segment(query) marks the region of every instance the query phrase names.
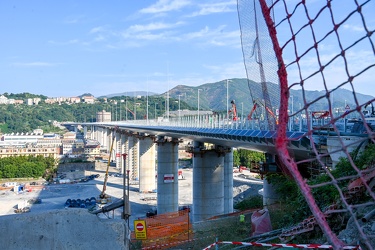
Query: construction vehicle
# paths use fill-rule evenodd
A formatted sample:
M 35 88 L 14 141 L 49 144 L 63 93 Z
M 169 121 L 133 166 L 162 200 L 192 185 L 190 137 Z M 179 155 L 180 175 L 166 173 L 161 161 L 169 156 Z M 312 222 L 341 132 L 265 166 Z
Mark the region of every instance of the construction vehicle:
M 252 120 L 252 116 L 256 109 L 261 106 L 265 108 L 265 109 L 268 113 L 269 114 L 271 115 L 273 119 L 275 119 L 277 125 L 278 123 L 278 121 L 276 116 L 271 109 L 258 100 L 254 100 L 253 103 L 253 107 L 248 116 L 247 117 L 248 120 Z
M 232 119 L 233 121 L 237 121 L 238 120 L 237 111 L 236 105 L 234 100 L 231 101 L 232 106 L 231 110 L 228 111 L 228 114 L 232 113 Z
M 103 189 L 97 200 L 97 203 L 102 204 L 106 204 L 109 202 L 111 202 L 111 196 L 105 193 L 108 179 L 109 165 L 110 167 L 112 153 L 114 145 L 115 139 L 115 132 L 114 134 L 113 132 L 112 140 L 110 148 L 106 171 L 104 179 L 103 188 Z M 114 132 L 118 129 L 117 128 L 117 127 L 114 128 Z

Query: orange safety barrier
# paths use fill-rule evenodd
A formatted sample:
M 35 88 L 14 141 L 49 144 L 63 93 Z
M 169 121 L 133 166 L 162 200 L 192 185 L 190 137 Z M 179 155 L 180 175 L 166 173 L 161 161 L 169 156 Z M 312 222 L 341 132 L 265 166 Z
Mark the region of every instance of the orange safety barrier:
M 193 238 L 192 232 L 192 228 L 189 215 L 189 209 L 176 212 L 174 212 L 153 216 L 148 218 L 144 218 L 146 226 L 147 234 L 147 239 L 142 241 L 142 249 L 164 249 L 169 247 L 172 245 L 177 245 L 181 243 L 181 242 L 185 242 Z M 133 231 L 131 237 L 133 242 L 137 241 Z

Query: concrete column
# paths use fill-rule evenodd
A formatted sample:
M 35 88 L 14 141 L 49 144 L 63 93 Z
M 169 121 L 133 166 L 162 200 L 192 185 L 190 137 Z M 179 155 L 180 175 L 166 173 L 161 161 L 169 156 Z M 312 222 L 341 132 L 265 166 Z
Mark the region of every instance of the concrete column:
M 224 212 L 224 156 L 220 155 L 216 152 L 212 150 L 208 150 L 203 153 L 194 153 L 193 164 L 193 221 L 195 222 L 205 220 L 211 217 L 225 213 Z M 203 144 L 195 141 L 194 145 L 195 151 L 203 147 Z
M 84 138 L 87 139 L 87 126 L 84 126 L 83 129 Z
M 275 191 L 275 187 L 266 180 L 266 177 L 263 181 L 263 205 L 266 206 L 270 205 L 278 201 L 278 196 L 276 192 Z M 266 158 L 266 163 L 272 164 L 270 163 L 274 163 L 276 167 L 275 160 L 275 155 L 274 155 L 267 153 L 265 154 Z M 276 169 L 273 170 L 276 171 Z
M 104 148 L 104 132 L 103 128 L 100 128 L 99 126 L 98 131 L 98 139 L 100 140 L 98 140 L 101 146 L 101 148 Z
M 224 213 L 232 213 L 233 211 L 233 149 L 231 149 L 231 151 L 225 154 L 224 161 Z
M 155 173 L 155 156 L 156 158 L 155 145 L 153 139 L 149 137 L 145 137 L 139 141 L 139 166 L 140 164 L 139 171 L 139 192 L 147 192 L 155 190 L 156 186 Z
M 157 170 L 157 210 L 158 214 L 178 211 L 178 149 L 178 143 L 176 139 L 168 141 L 161 137 L 157 141 L 158 145 L 157 152 L 157 161 L 158 165 Z
M 106 143 L 105 147 L 106 145 L 107 152 L 111 153 L 110 150 L 112 139 L 112 131 L 110 129 L 106 129 L 106 134 L 107 134 L 105 142 Z
M 114 144 L 115 154 L 116 168 L 117 170 L 121 170 L 122 166 L 121 163 L 122 163 L 121 146 L 122 141 L 121 140 L 121 135 L 119 131 L 115 132 L 115 146 Z
M 129 136 L 129 147 L 127 159 L 130 172 L 129 171 L 130 179 L 131 180 L 139 180 L 139 140 L 135 136 L 131 136 L 130 138 Z
M 74 126 L 74 132 L 77 133 L 78 131 L 78 127 L 76 126 Z
M 96 135 L 95 127 L 92 125 L 91 126 L 90 132 L 91 130 L 90 139 L 93 140 L 97 140 Z
M 121 174 L 126 174 L 127 163 L 126 161 L 124 162 L 123 154 L 128 154 L 128 136 L 124 134 L 121 134 L 121 166 Z M 127 160 L 127 155 L 126 158 Z

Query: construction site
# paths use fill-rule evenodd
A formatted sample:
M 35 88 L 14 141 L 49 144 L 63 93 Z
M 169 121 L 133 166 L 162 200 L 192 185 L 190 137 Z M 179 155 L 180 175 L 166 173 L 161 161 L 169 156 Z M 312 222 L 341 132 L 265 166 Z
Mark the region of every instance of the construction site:
M 70 171 L 62 173 L 71 180 L 78 180 L 67 183 L 37 183 L 33 181 L 35 185 L 24 184 L 27 188 L 20 190 L 16 187 L 2 187 L 0 194 L 0 234 L 4 249 L 85 249 L 89 248 L 134 249 L 163 245 L 176 246 L 191 241 L 199 235 L 194 236 L 193 226 L 190 222 L 189 213 L 192 200 L 192 169 L 187 168 L 183 170 L 184 179 L 179 180 L 179 203 L 181 208 L 180 212 L 149 216 L 156 208 L 156 193 L 139 193 L 138 188 L 138 183 L 134 182 L 129 184 L 130 215 L 127 221 L 123 219 L 123 178 L 112 166 L 109 170 L 106 191 L 109 203 L 98 206 L 90 206 L 93 198 L 99 201 L 105 179 L 106 166 L 98 169 L 89 171 Z M 258 191 L 262 188 L 262 181 L 255 178 L 256 174 L 252 174 L 248 171 L 242 171 L 235 174 L 234 197 L 237 202 L 251 196 L 258 195 Z M 148 233 L 147 240 L 136 239 L 134 221 L 138 220 L 146 221 Z M 83 176 L 100 176 L 84 181 L 79 181 Z M 234 215 L 231 219 L 237 222 L 239 215 Z M 72 206 L 73 200 L 77 203 L 86 205 Z M 112 209 L 110 204 L 115 204 L 116 209 Z M 212 241 L 215 236 L 211 236 L 207 241 Z M 202 223 L 198 223 L 197 228 L 202 227 Z M 106 205 L 110 208 L 101 210 Z M 126 230 L 128 226 L 131 231 Z

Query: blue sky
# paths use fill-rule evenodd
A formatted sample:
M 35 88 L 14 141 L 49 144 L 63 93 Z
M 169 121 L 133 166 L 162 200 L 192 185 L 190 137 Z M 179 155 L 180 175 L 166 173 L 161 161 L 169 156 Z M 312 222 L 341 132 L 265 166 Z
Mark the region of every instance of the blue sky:
M 63 96 L 74 96 L 91 92 L 94 96 L 131 91 L 146 91 L 162 93 L 178 85 L 196 86 L 229 78 L 242 78 L 246 76 L 242 53 L 236 0 L 223 1 L 213 0 L 202 1 L 194 0 L 157 0 L 153 1 L 137 0 L 116 0 L 110 1 L 88 0 L 75 1 L 71 0 L 57 1 L 30 0 L 26 1 L 0 1 L 0 28 L 2 35 L 0 65 L 0 93 L 15 93 L 28 92 L 52 97 Z M 367 44 L 354 53 L 358 64 L 363 65 L 363 60 L 371 64 L 375 57 Z M 360 81 L 358 92 L 375 95 L 375 85 L 371 74 Z M 358 33 L 356 20 L 347 24 L 346 28 Z M 338 72 L 333 70 L 329 77 L 338 80 Z M 322 86 L 306 85 L 306 89 L 322 89 Z M 291 67 L 289 76 L 298 78 Z M 375 28 L 374 17 L 369 22 L 370 27 Z M 368 8 L 373 10 L 375 2 L 371 2 Z M 292 57 L 285 55 L 286 62 Z M 354 0 L 343 0 L 352 4 Z M 320 1 L 311 0 L 310 4 Z M 327 45 L 327 56 L 330 49 Z
M 147 91 L 161 93 L 179 84 L 194 86 L 235 77 L 245 77 L 240 41 L 236 1 L 190 1 L 186 0 L 134 1 L 73 1 L 69 0 L 59 1 L 31 0 L 27 1 L 0 1 L 0 29 L 2 33 L 1 53 L 0 66 L 4 69 L 0 75 L 0 93 L 13 93 L 28 92 L 50 96 L 72 96 L 90 92 L 96 96 L 129 91 Z

